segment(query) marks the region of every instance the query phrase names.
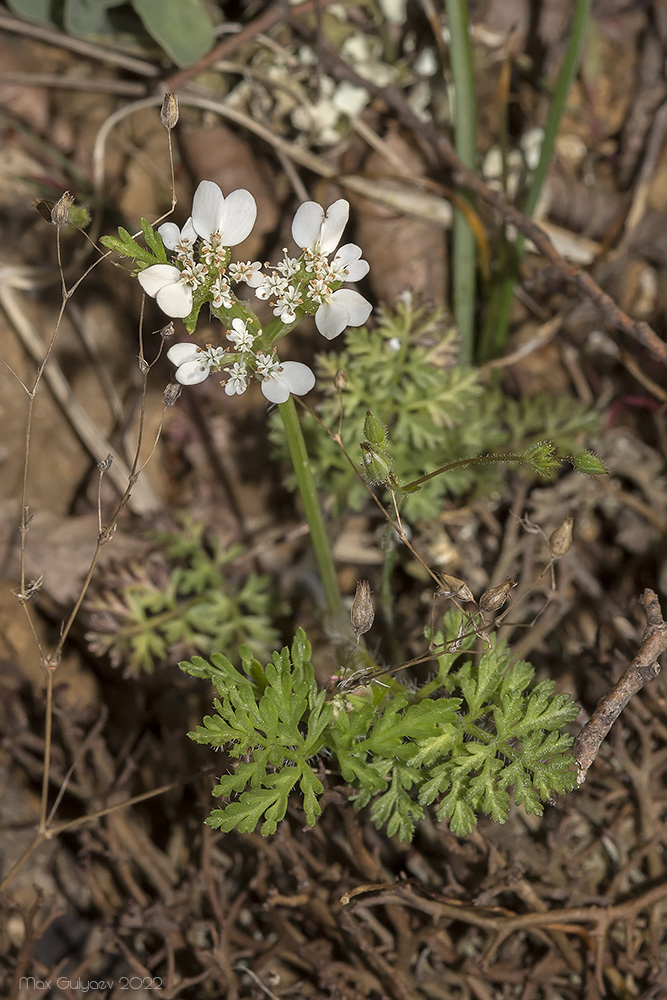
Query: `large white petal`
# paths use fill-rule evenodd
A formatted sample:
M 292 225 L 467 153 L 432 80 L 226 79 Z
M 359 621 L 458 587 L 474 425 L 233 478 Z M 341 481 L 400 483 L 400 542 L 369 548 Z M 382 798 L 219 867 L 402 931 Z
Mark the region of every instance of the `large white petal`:
M 137 276 L 140 284 L 144 291 L 151 297 L 155 297 L 158 291 L 166 285 L 179 282 L 181 277 L 181 272 L 174 266 L 166 264 L 158 264 L 149 267 L 141 271 Z
M 372 305 L 359 293 L 351 289 L 341 288 L 333 293 L 331 300 L 335 305 L 344 307 L 348 313 L 348 320 L 346 325 L 357 327 L 363 325 L 368 319 L 372 310 Z
M 192 224 L 196 233 L 204 239 L 208 239 L 212 234 L 220 230 L 224 214 L 224 197 L 218 185 L 205 179 L 198 186 L 193 198 L 192 217 Z
M 301 204 L 294 217 L 292 225 L 292 236 L 298 247 L 305 248 L 312 248 L 319 239 L 325 212 L 320 205 L 311 201 Z
M 173 318 L 183 318 L 189 315 L 192 310 L 193 301 L 192 290 L 190 286 L 180 282 L 165 285 L 157 292 L 156 299 L 158 306 L 169 316 Z
M 189 361 L 180 365 L 175 374 L 176 379 L 180 384 L 187 385 L 197 384 L 204 381 L 210 373 L 207 363 L 202 364 L 203 358 L 202 361 Z
M 186 362 L 196 360 L 202 356 L 195 344 L 184 342 L 173 344 L 173 346 L 167 351 L 167 357 L 175 366 L 180 366 Z
M 332 300 L 321 305 L 318 309 L 315 315 L 315 322 L 318 330 L 326 339 L 331 340 L 338 336 L 348 326 L 349 316 L 347 309 L 342 305 L 336 305 Z
M 320 235 L 320 248 L 322 253 L 329 254 L 337 247 L 349 217 L 350 204 L 344 199 L 339 199 L 331 205 L 326 211 Z
M 281 378 L 268 378 L 262 380 L 261 385 L 262 392 L 267 400 L 273 403 L 282 403 L 286 402 L 290 394 L 288 387 Z
M 165 246 L 171 250 L 175 250 L 181 239 L 181 230 L 174 222 L 166 222 L 158 228 L 158 232 L 162 239 Z
M 304 364 L 296 362 L 287 361 L 280 364 L 282 369 L 281 376 L 282 380 L 289 390 L 291 392 L 297 395 L 302 395 L 307 393 L 314 387 L 316 379 L 314 374 L 309 367 Z
M 244 189 L 238 189 L 233 191 L 224 199 L 223 214 L 220 231 L 223 246 L 236 246 L 248 237 L 254 225 L 257 215 L 257 206 L 254 198 L 250 192 Z

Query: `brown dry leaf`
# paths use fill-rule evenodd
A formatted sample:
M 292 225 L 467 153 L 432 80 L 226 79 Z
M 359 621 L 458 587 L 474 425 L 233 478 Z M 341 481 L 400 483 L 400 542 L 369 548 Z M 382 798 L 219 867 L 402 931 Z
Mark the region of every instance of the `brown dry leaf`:
M 448 280 L 448 271 L 445 235 L 440 227 L 413 218 L 352 193 L 349 198 L 355 209 L 356 238 L 371 266 L 369 281 L 378 300 L 393 302 L 399 292 L 408 287 L 418 296 L 423 296 L 438 306 L 445 306 Z M 404 164 L 406 177 L 424 177 L 424 163 L 414 147 L 398 131 L 392 130 L 383 138 L 387 148 Z M 372 152 L 365 163 L 364 171 L 367 176 L 381 177 L 384 187 L 392 187 L 391 176 L 397 175 L 378 152 Z M 397 180 L 396 186 L 399 190 L 406 182 Z

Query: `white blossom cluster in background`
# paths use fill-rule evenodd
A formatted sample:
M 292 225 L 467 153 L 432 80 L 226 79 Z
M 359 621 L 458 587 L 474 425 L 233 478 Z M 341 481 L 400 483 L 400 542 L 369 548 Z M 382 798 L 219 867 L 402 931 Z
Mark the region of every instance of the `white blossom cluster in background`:
M 316 379 L 305 364 L 279 361 L 273 347 L 303 316 L 314 315 L 317 328 L 326 339 L 334 339 L 348 326 L 360 326 L 368 320 L 372 305 L 355 290 L 342 287 L 346 281 L 356 281 L 368 274 L 369 266 L 356 244 L 346 244 L 330 259 L 337 247 L 349 216 L 349 202 L 340 198 L 326 211 L 314 201 L 301 204 L 292 223 L 293 239 L 302 252 L 296 257 L 286 256 L 270 273 L 264 273 L 260 261 L 230 262 L 231 248 L 245 240 L 252 230 L 257 214 L 256 202 L 248 190 L 238 189 L 225 197 L 216 183 L 202 180 L 194 194 L 192 214 L 181 230 L 173 223 L 165 223 L 157 230 L 173 262 L 153 264 L 137 274 L 142 288 L 170 318 L 196 317 L 203 303 L 209 303 L 212 313 L 228 325 L 228 345 L 199 347 L 190 343 L 175 344 L 166 355 L 177 367 L 176 380 L 185 385 L 200 383 L 214 372 L 226 373 L 225 390 L 228 395 L 244 393 L 252 376 L 260 380 L 264 397 L 275 403 L 285 402 L 291 393 L 301 395 L 313 388 Z M 270 301 L 276 320 L 263 332 L 254 314 L 235 297 L 233 286 L 240 282 L 254 288 L 258 299 Z

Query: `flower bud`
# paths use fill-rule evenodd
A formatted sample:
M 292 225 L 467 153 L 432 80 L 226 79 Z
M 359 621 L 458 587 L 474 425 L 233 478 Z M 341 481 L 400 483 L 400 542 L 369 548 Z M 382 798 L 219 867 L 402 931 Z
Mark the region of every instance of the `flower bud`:
M 339 369 L 336 373 L 334 380 L 334 385 L 337 391 L 343 391 L 347 388 L 348 382 L 347 372 L 343 369 Z
M 479 606 L 483 613 L 491 614 L 501 609 L 507 600 L 510 592 L 517 584 L 517 582 L 508 578 L 504 583 L 485 592 L 479 600 Z
M 163 102 L 160 113 L 161 124 L 169 131 L 173 130 L 179 119 L 179 109 L 178 100 L 176 94 L 171 92 L 165 93 Z
M 551 556 L 555 559 L 559 559 L 567 553 L 571 546 L 573 538 L 573 530 L 574 518 L 571 515 L 563 520 L 553 532 L 548 541 L 548 545 Z
M 370 583 L 366 580 L 361 580 L 357 582 L 355 597 L 351 611 L 351 621 L 353 630 L 358 640 L 360 636 L 369 631 L 372 626 L 374 619 L 374 611 L 371 599 Z
M 392 470 L 392 464 L 390 456 L 385 452 L 381 452 L 372 447 L 368 442 L 361 442 L 360 446 L 363 453 L 363 460 L 369 480 L 373 483 L 378 484 L 387 483 L 391 481 L 393 477 Z
M 367 411 L 364 423 L 364 435 L 367 441 L 376 448 L 382 450 L 386 449 L 388 442 L 388 436 L 384 425 L 369 411 Z

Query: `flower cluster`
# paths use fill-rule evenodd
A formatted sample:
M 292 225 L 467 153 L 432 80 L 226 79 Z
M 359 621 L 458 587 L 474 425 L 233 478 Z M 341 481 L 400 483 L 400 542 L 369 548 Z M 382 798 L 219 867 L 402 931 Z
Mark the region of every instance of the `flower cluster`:
M 270 274 L 263 273 L 260 261 L 231 262 L 231 249 L 249 236 L 258 211 L 252 194 L 242 188 L 224 196 L 216 183 L 202 180 L 195 192 L 191 215 L 181 230 L 175 223 L 165 223 L 157 230 L 171 262 L 151 264 L 138 273 L 139 283 L 169 317 L 186 319 L 186 327 L 193 331 L 201 305 L 208 302 L 212 313 L 229 327 L 227 346 L 202 348 L 188 343 L 175 344 L 168 352 L 169 359 L 177 366 L 176 379 L 184 385 L 199 383 L 217 370 L 226 373 L 225 391 L 229 395 L 244 393 L 251 375 L 259 378 L 265 398 L 277 403 L 286 401 L 290 393 L 304 394 L 315 385 L 314 375 L 305 364 L 278 361 L 274 352 L 275 344 L 306 315 L 314 315 L 318 331 L 329 340 L 335 338 L 348 326 L 361 326 L 370 316 L 371 304 L 354 290 L 342 287 L 346 281 L 356 281 L 367 275 L 369 267 L 356 244 L 345 244 L 333 257 L 349 215 L 349 203 L 341 198 L 325 210 L 313 201 L 302 204 L 293 219 L 292 236 L 302 252 L 297 258 L 286 255 Z M 259 300 L 269 300 L 275 318 L 264 333 L 252 311 L 236 297 L 232 286 L 241 282 L 254 289 Z
M 315 202 L 305 202 L 298 209 L 292 224 L 292 237 L 303 252 L 297 259 L 286 256 L 271 275 L 255 288 L 259 299 L 271 299 L 275 314 L 286 324 L 294 323 L 300 307 L 303 314 L 314 313 L 317 329 L 328 340 L 335 338 L 348 326 L 361 326 L 368 318 L 372 308 L 370 303 L 356 291 L 340 287 L 344 282 L 360 280 L 369 272 L 369 265 L 361 256 L 362 250 L 355 244 L 347 244 L 340 248 L 331 262 L 329 257 L 337 247 L 349 216 L 349 203 L 342 198 L 331 205 L 326 212 Z
M 264 395 L 271 403 L 284 403 L 291 393 L 302 395 L 311 390 L 315 383 L 315 376 L 307 366 L 298 362 L 279 362 L 275 356 L 252 350 L 256 337 L 248 331 L 246 323 L 237 318 L 232 321 L 232 331 L 226 335 L 238 353 L 230 356 L 227 348 L 209 346 L 202 348 L 190 343 L 177 343 L 168 350 L 167 357 L 177 366 L 176 380 L 185 386 L 203 382 L 212 372 L 223 371 L 228 375 L 224 390 L 228 395 L 241 394 L 247 390 L 249 375 L 253 372 L 261 381 L 261 388 Z M 224 368 L 225 361 L 231 361 L 233 357 L 241 358 Z

